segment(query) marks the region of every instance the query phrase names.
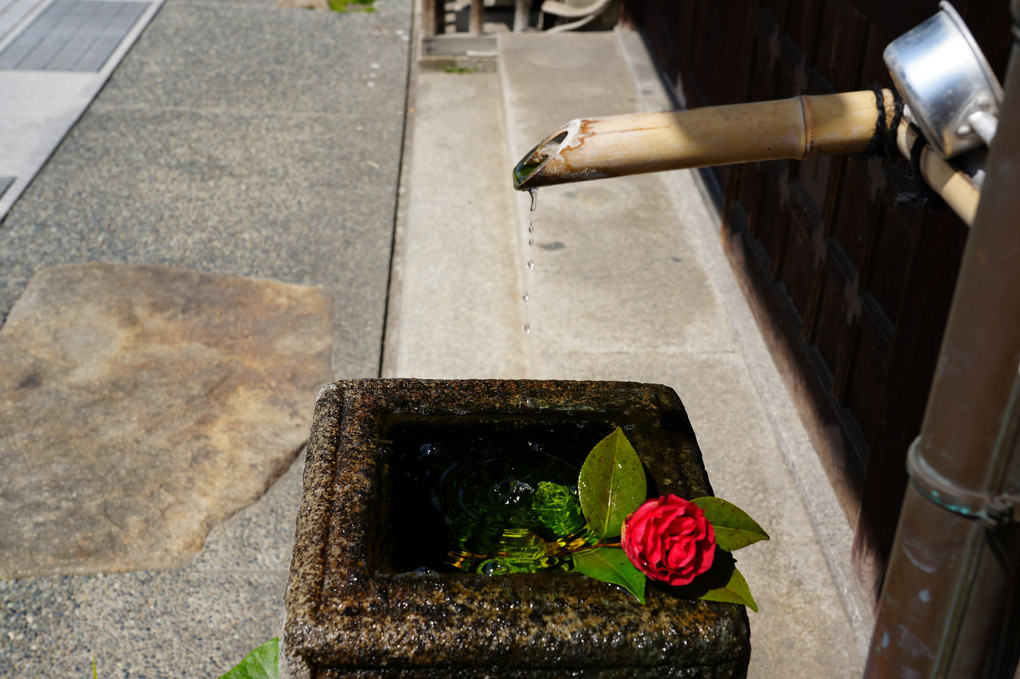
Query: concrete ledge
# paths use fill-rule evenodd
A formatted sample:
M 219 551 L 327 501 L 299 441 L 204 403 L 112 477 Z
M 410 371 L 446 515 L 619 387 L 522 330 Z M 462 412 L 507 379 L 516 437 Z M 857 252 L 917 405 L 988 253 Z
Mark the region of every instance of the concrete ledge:
M 697 212 L 692 222 L 699 226 L 698 235 L 702 243 L 703 261 L 720 294 L 750 376 L 763 406 L 798 493 L 806 509 L 818 542 L 851 625 L 857 650 L 862 660 L 867 657 L 874 621 L 872 607 L 853 570 L 853 528 L 836 496 L 770 352 L 728 260 L 720 246 L 720 219 L 709 191 L 698 172 L 680 171 L 664 175 L 678 209 Z M 650 59 L 644 41 L 637 32 L 617 28 L 616 34 L 644 106 L 647 111 L 673 109 L 676 103 Z

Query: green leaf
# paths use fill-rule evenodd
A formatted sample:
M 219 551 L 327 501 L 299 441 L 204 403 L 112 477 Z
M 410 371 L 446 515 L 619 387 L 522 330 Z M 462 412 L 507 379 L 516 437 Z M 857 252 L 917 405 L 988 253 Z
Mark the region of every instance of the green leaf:
M 602 581 L 622 586 L 637 598 L 640 603 L 645 604 L 645 591 L 646 577 L 634 566 L 621 548 L 600 547 L 578 552 L 573 555 L 574 570 L 589 577 Z
M 728 552 L 717 549 L 710 569 L 696 578 L 691 584 L 674 588 L 678 594 L 692 598 L 720 602 L 740 604 L 747 606 L 757 613 L 758 608 L 741 573 L 736 569 L 734 557 Z
M 583 529 L 586 523 L 577 496 L 567 487 L 552 482 L 542 481 L 532 499 L 532 510 L 540 522 L 557 537 L 565 537 Z
M 749 586 L 739 570 L 734 567 L 729 580 L 721 587 L 710 589 L 699 597 L 703 600 L 740 604 L 747 606 L 757 613 L 758 607 L 749 590 Z
M 590 528 L 601 538 L 611 538 L 619 536 L 623 520 L 641 505 L 647 496 L 646 480 L 641 461 L 620 428 L 616 428 L 613 432 L 597 444 L 589 454 L 580 471 L 578 485 L 579 501 Z
M 752 518 L 737 506 L 719 498 L 713 497 L 700 497 L 691 501 L 704 511 L 707 520 L 713 525 L 717 547 L 725 551 L 731 552 L 762 540 L 768 540 L 769 536 Z
M 279 638 L 276 637 L 248 653 L 239 664 L 223 675 L 218 679 L 278 679 L 279 675 L 278 663 L 279 659 Z

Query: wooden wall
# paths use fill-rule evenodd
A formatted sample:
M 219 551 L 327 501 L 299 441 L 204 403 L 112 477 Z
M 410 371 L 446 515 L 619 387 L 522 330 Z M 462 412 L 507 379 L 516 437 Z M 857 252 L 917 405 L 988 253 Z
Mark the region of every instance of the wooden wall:
M 884 157 L 853 156 L 728 166 L 707 171 L 718 189 L 726 248 L 774 353 L 787 368 L 788 380 L 830 480 L 856 530 L 855 558 L 862 582 L 877 589 L 891 543 L 906 482 L 905 459 L 908 446 L 919 431 L 968 227 L 947 209 L 919 201 L 908 163 L 895 154 Z M 889 42 L 938 11 L 937 0 L 624 0 L 622 20 L 643 30 L 665 76 L 690 107 L 712 105 L 891 86 L 881 53 Z M 1001 80 L 1009 50 L 1009 13 L 1007 0 L 960 0 L 955 3 Z

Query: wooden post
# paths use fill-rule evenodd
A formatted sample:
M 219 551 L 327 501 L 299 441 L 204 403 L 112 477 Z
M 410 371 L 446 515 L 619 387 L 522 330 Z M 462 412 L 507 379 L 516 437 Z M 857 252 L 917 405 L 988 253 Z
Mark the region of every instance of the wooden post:
M 484 5 L 483 0 L 471 0 L 469 24 L 469 31 L 471 36 L 479 36 L 483 33 L 484 13 Z
M 431 38 L 438 34 L 444 33 L 445 23 L 445 5 L 444 0 L 422 0 L 422 38 L 425 39 Z
M 532 0 L 516 0 L 515 5 L 515 12 L 513 26 L 513 32 L 522 32 L 528 29 L 530 22 L 530 12 Z

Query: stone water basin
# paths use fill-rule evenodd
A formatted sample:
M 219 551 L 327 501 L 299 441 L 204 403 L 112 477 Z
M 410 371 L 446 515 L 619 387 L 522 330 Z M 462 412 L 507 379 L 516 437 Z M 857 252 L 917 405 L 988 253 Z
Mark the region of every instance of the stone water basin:
M 443 523 L 431 514 L 428 492 L 414 493 L 415 484 L 430 484 L 407 451 L 440 447 L 449 455 L 477 456 L 486 453 L 468 441 L 526 441 L 527 445 L 555 448 L 558 456 L 579 468 L 587 452 L 611 427 L 622 426 L 643 461 L 652 494 L 674 493 L 687 499 L 712 494 L 698 445 L 682 402 L 672 389 L 659 385 L 611 382 L 393 379 L 344 381 L 326 386 L 318 397 L 309 443 L 286 606 L 282 664 L 283 676 L 319 678 L 358 677 L 687 677 L 744 677 L 750 654 L 748 620 L 743 606 L 687 599 L 649 583 L 645 606 L 621 588 L 565 571 L 488 575 L 455 571 L 442 563 L 443 547 L 429 548 L 442 542 Z

